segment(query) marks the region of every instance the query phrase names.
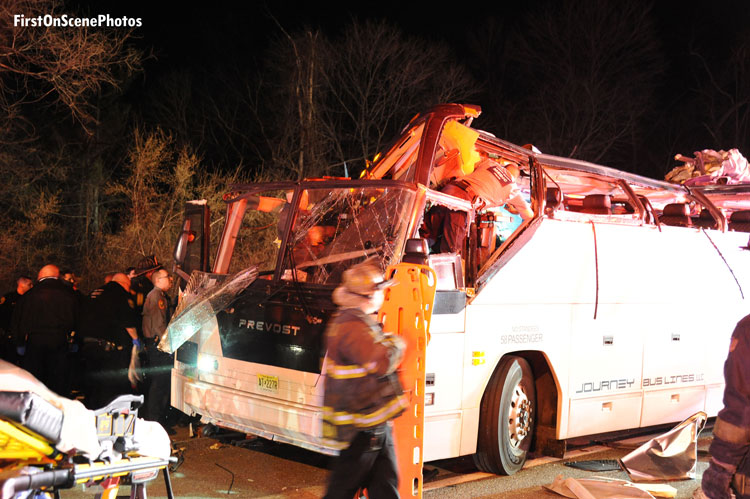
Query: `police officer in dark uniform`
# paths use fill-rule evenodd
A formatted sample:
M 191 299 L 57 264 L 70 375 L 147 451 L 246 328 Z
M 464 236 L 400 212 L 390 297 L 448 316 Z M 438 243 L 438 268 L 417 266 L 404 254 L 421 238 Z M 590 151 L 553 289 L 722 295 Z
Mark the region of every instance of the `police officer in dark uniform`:
M 719 412 L 713 431 L 713 440 L 709 449 L 711 457 L 710 466 L 704 473 L 702 479 L 702 492 L 710 499 L 729 499 L 733 491 L 737 498 L 750 498 L 750 361 L 750 315 L 738 322 L 731 339 L 729 353 L 724 366 L 725 387 L 724 396 L 724 408 Z M 693 497 L 701 497 L 699 489 Z
M 102 407 L 119 395 L 133 392 L 128 376 L 128 372 L 133 344 L 140 349 L 142 345 L 138 338 L 136 329 L 139 319 L 133 307 L 130 292 L 130 280 L 124 273 L 116 273 L 110 282 L 92 292 L 83 309 L 80 330 L 83 340 L 83 351 L 87 366 L 87 391 L 86 406 L 92 409 Z
M 46 265 L 39 271 L 37 284 L 17 301 L 11 323 L 11 328 L 18 354 L 22 357 L 21 366 L 32 374 L 53 391 L 63 396 L 68 396 L 67 378 L 65 374 L 68 370 L 68 340 L 77 323 L 78 315 L 78 301 L 72 289 L 60 279 L 60 271 L 56 265 Z
M 11 319 L 16 304 L 22 295 L 32 288 L 33 282 L 28 276 L 20 276 L 16 282 L 16 289 L 5 294 L 0 300 L 0 358 L 18 365 L 19 361 L 11 331 Z
M 162 268 L 153 254 L 142 259 L 135 268 L 134 275 L 131 279 L 131 283 L 130 292 L 133 298 L 136 313 L 141 316 L 146 297 L 154 287 L 151 278 L 155 271 Z M 140 324 L 138 327 L 140 331 Z
M 164 269 L 159 269 L 153 273 L 151 279 L 154 287 L 147 296 L 144 304 L 142 324 L 148 362 L 148 370 L 149 386 L 147 395 L 145 399 L 145 417 L 150 420 L 156 421 L 168 428 L 167 415 L 170 406 L 169 402 L 171 378 L 171 368 L 173 364 L 173 355 L 160 351 L 157 347 L 164 334 L 171 315 L 170 300 L 166 293 L 171 287 L 173 280 L 172 276 Z

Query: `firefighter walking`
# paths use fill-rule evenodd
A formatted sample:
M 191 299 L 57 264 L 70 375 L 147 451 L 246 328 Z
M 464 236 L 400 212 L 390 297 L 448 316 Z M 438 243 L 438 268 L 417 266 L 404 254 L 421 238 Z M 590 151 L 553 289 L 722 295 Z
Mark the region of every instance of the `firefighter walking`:
M 738 322 L 731 339 L 729 353 L 724 366 L 725 387 L 724 396 L 724 408 L 719 412 L 713 431 L 713 440 L 709 449 L 711 457 L 710 466 L 704 473 L 702 479 L 702 491 L 709 499 L 727 499 L 731 497 L 744 498 L 750 498 L 750 365 L 750 315 Z M 699 488 L 693 497 L 704 497 Z
M 323 415 L 323 432 L 325 437 L 336 441 L 341 452 L 333 467 L 325 497 L 351 499 L 359 488 L 367 489 L 369 498 L 398 498 L 398 473 L 390 421 L 403 412 L 408 404 L 395 371 L 402 360 L 405 344 L 401 338 L 385 333 L 371 315 L 379 310 L 383 303 L 383 289 L 393 283 L 384 280 L 382 272 L 374 262 L 367 261 L 349 268 L 343 275 L 342 284 L 333 292 L 333 300 L 339 307 L 329 323 L 326 333 L 327 358 L 325 372 L 326 376 Z

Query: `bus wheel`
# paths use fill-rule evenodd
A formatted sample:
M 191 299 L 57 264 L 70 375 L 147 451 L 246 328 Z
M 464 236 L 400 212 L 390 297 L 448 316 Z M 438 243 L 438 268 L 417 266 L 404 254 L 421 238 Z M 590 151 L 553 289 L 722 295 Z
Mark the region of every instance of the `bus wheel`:
M 474 456 L 475 464 L 481 471 L 506 475 L 511 475 L 520 470 L 524 463 L 532 441 L 536 412 L 535 386 L 531 368 L 526 359 L 511 356 L 501 359 L 487 387 L 481 403 L 477 452 Z

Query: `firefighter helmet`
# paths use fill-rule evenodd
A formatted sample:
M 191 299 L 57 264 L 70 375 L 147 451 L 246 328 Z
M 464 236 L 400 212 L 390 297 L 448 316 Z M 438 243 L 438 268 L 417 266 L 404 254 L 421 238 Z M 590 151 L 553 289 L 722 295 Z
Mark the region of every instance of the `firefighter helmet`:
M 376 291 L 390 286 L 396 283 L 392 280 L 384 280 L 383 273 L 373 259 L 372 258 L 353 266 L 348 269 L 343 273 L 342 286 L 348 291 L 359 295 L 368 296 L 373 295 Z

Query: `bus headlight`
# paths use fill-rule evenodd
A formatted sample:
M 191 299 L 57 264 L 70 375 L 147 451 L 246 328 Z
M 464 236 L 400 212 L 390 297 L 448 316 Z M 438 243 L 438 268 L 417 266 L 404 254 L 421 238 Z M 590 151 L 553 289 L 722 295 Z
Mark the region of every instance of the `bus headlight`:
M 197 367 L 199 371 L 207 372 L 214 371 L 218 370 L 218 362 L 216 359 L 206 355 L 198 354 Z

